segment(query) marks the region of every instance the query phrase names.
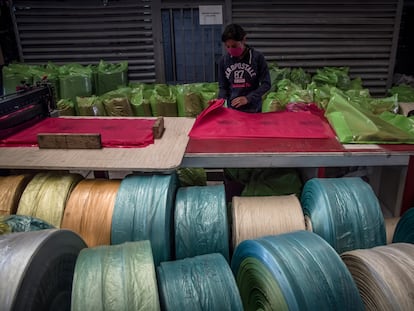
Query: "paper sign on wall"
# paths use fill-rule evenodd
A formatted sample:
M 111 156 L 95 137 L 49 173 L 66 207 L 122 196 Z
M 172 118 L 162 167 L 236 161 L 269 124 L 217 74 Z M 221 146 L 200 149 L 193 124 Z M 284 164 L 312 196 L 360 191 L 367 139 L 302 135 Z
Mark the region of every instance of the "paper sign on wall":
M 200 25 L 215 25 L 222 24 L 223 20 L 222 5 L 200 5 L 199 8 L 199 15 Z

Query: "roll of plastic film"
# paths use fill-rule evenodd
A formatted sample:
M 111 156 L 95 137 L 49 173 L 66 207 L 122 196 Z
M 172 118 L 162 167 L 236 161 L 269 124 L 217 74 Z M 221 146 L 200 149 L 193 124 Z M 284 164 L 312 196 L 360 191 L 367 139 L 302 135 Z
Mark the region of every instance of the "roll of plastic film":
M 400 219 L 397 224 L 393 237 L 393 243 L 403 242 L 410 243 L 414 244 L 414 208 L 411 208 L 405 212 Z
M 268 235 L 273 235 L 300 230 L 305 230 L 305 222 L 304 217 L 300 203 L 298 199 L 295 195 L 287 195 L 283 196 L 247 197 L 233 197 L 232 206 L 232 236 L 234 249 L 242 241 L 248 239 L 253 239 Z
M 175 229 L 175 241 L 176 259 L 180 259 L 210 253 L 221 253 L 229 261 L 229 233 L 224 185 L 216 185 L 214 186 L 205 186 L 183 187 L 178 189 L 175 204 L 175 215 L 174 219 Z
M 62 228 L 68 228 L 78 233 L 85 241 L 89 247 L 100 245 L 110 245 L 111 227 L 112 219 L 116 196 L 121 182 L 121 180 L 85 179 L 76 186 L 69 198 L 66 206 L 62 222 Z
M 76 184 L 84 178 L 79 174 L 61 174 L 53 172 L 48 172 L 46 173 L 40 173 L 36 174 L 26 187 L 19 202 L 17 214 L 21 215 L 32 216 L 43 220 L 58 228 L 60 227 L 67 200 Z
M 396 228 L 397 225 L 400 219 L 400 217 L 395 217 L 391 218 L 385 218 L 384 220 L 386 232 L 386 243 L 388 244 L 392 243 L 393 238 Z M 413 229 L 414 231 L 414 226 Z
M 90 310 L 103 311 L 133 310 L 152 311 L 160 310 L 156 277 L 151 248 L 149 241 L 138 241 L 136 242 L 129 242 L 118 245 L 106 246 L 100 246 L 83 250 L 80 254 L 76 263 L 73 285 L 72 302 L 72 311 Z
M 41 230 L 48 229 L 53 229 L 54 227 L 46 222 L 40 219 L 34 217 L 21 215 L 9 215 L 7 216 L 0 216 L 0 228 L 2 224 L 6 225 L 10 232 L 24 232 Z
M 355 250 L 343 253 L 341 256 L 353 277 L 358 287 L 366 309 L 374 311 L 403 310 L 407 311 L 413 310 L 414 302 L 414 297 L 413 293 L 414 285 L 414 244 L 402 243 L 393 243 L 385 246 L 380 246 L 369 249 Z
M 0 276 L 0 305 L 2 310 L 20 310 L 24 311 L 31 310 L 70 310 L 72 284 L 75 265 L 78 254 L 86 245 L 78 235 L 68 230 L 49 229 L 40 231 L 15 233 L 0 236 L 0 259 L 1 263 Z
M 255 240 L 246 240 L 240 243 L 233 254 L 231 266 L 239 288 L 245 310 L 363 310 L 363 305 L 356 286 L 349 272 L 339 256 L 331 246 L 319 236 L 309 231 L 297 231 L 294 232 L 260 238 Z
M 111 244 L 119 244 L 127 241 L 150 240 L 156 266 L 162 261 L 171 260 L 172 246 L 173 209 L 177 185 L 177 178 L 175 174 L 170 175 L 129 175 L 123 179 L 117 196 L 112 221 Z
M 31 178 L 31 175 L 14 175 L 8 176 L 0 177 L 0 215 L 5 215 L 16 214 L 19 202 L 19 201 L 24 190 Z
M 157 269 L 157 275 L 159 287 L 160 300 L 162 309 L 168 311 L 176 311 L 189 310 L 193 311 L 216 310 L 224 311 L 229 310 L 243 310 L 242 304 L 235 280 L 229 265 L 223 256 L 217 252 L 212 254 L 206 254 L 190 258 L 167 262 L 162 262 Z
M 301 195 L 301 203 L 305 216 L 309 217 L 313 232 L 317 234 L 323 238 L 340 253 L 350 250 L 368 248 L 386 244 L 386 235 L 383 217 L 378 200 L 369 184 L 358 177 L 350 177 L 346 178 L 327 178 L 323 179 L 317 178 L 312 179 L 306 182 Z

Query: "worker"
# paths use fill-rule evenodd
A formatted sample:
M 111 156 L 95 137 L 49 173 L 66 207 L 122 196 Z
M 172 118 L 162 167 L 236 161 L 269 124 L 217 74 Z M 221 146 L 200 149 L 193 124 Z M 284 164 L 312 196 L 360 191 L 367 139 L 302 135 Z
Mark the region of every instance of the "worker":
M 218 76 L 219 92 L 218 98 L 226 99 L 228 107 L 246 112 L 261 112 L 262 104 L 262 97 L 271 87 L 271 81 L 268 66 L 263 54 L 246 44 L 246 33 L 240 25 L 236 24 L 229 24 L 225 29 L 222 35 L 222 40 L 228 53 L 220 59 Z

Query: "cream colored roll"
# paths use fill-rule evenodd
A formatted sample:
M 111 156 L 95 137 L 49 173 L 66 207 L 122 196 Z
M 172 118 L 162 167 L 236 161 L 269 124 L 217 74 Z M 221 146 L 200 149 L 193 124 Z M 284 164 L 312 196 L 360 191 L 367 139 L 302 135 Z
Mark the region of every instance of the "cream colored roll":
M 0 177 L 0 215 L 5 215 L 16 214 L 19 202 L 20 199 L 24 190 L 31 178 L 31 175 L 13 175 L 11 176 L 6 176 Z
M 83 179 L 82 175 L 78 174 L 51 172 L 47 172 L 45 173 L 37 173 L 34 177 L 27 185 L 22 195 L 18 205 L 17 214 L 35 217 L 43 220 L 57 228 L 60 228 L 63 215 L 67 200 L 72 190 L 79 181 Z
M 400 220 L 400 217 L 394 217 L 392 218 L 386 218 L 384 219 L 386 232 L 386 236 L 387 244 L 393 243 L 392 242 L 395 230 L 399 220 Z
M 72 192 L 68 200 L 64 214 L 61 227 L 73 230 L 83 238 L 89 247 L 101 245 L 110 245 L 112 219 L 116 196 L 121 182 L 120 180 L 86 179 L 79 183 Z
M 402 243 L 395 243 L 387 245 L 375 247 L 370 249 L 362 249 L 345 252 L 341 256 L 352 275 L 356 283 L 365 306 L 366 310 L 385 311 L 394 310 L 409 311 L 413 310 L 414 302 L 414 297 L 413 293 L 414 285 L 414 244 Z
M 305 230 L 305 222 L 304 217 L 299 200 L 293 193 L 292 195 L 278 196 L 250 197 L 240 197 L 234 196 L 232 200 L 232 239 L 234 248 L 243 241 L 249 239 L 253 239 L 268 235 L 275 235 L 300 230 Z

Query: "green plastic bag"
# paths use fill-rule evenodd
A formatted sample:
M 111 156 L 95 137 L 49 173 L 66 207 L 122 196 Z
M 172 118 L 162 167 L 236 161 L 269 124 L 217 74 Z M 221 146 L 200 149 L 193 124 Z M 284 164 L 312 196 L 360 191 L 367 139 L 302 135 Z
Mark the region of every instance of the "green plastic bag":
M 367 110 L 359 105 L 347 100 L 340 92 L 334 92 L 328 104 L 325 115 L 334 129 L 341 143 L 414 143 L 414 137 L 409 133 L 404 131 L 390 123 L 385 121 L 378 116 Z
M 100 97 L 105 109 L 106 115 L 111 116 L 132 116 L 134 115 L 131 107 L 130 100 L 132 89 L 128 87 L 123 87 L 125 88 L 120 88 L 106 93 Z
M 59 67 L 59 77 L 60 97 L 64 99 L 69 99 L 76 103 L 76 97 L 88 97 L 92 95 L 92 71 L 90 67 L 84 67 L 78 64 L 70 64 Z
M 108 63 L 103 60 L 101 60 L 97 67 L 96 74 L 97 72 L 96 91 L 96 95 L 101 95 L 110 91 L 115 90 L 120 87 L 127 86 L 128 82 L 128 63 L 125 61 L 118 63 Z
M 10 64 L 2 68 L 3 90 L 3 94 L 6 95 L 16 93 L 16 87 L 23 84 L 32 85 L 33 83 L 33 77 L 32 66 L 24 64 L 17 63 L 15 64 Z
M 92 95 L 94 96 L 86 97 L 77 97 L 76 106 L 77 114 L 80 116 L 106 116 L 106 112 L 103 104 L 100 98 L 96 96 Z
M 145 86 L 143 85 L 134 85 L 134 86 L 131 91 L 130 102 L 134 117 L 135 116 L 152 116 L 151 106 L 150 103 L 149 99 L 145 99 L 144 96 L 144 90 Z
M 203 109 L 201 95 L 196 85 L 192 84 L 184 84 L 175 86 L 176 90 L 176 97 L 178 113 L 178 117 L 195 117 L 200 114 Z
M 75 105 L 71 100 L 67 99 L 62 99 L 57 102 L 57 109 L 60 117 L 61 116 L 75 116 L 76 114 Z
M 169 85 L 163 84 L 156 84 L 153 89 L 152 94 L 150 98 L 151 108 L 153 116 L 177 117 L 178 115 L 176 97 L 172 89 Z

